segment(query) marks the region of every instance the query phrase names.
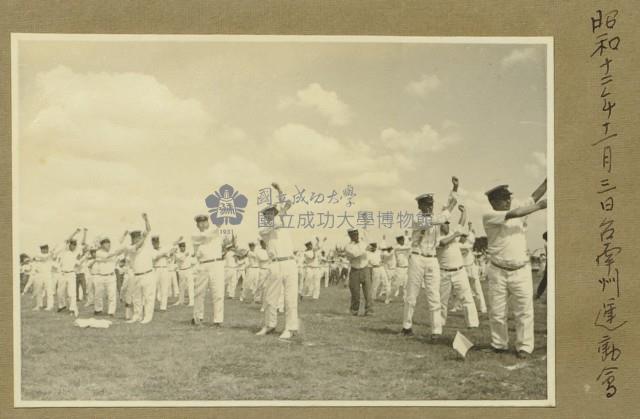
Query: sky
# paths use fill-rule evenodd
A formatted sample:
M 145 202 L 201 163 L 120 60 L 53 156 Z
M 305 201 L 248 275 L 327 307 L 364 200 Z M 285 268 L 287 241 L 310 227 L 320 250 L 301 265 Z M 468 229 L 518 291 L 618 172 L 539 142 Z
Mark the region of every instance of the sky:
M 295 204 L 290 211 L 295 218 L 308 211 L 338 215 L 363 211 L 417 212 L 415 196 L 426 192 L 435 193 L 436 209 L 445 204 L 453 175 L 460 179 L 460 197 L 479 236 L 484 234 L 480 216 L 489 207 L 483 192 L 498 183 L 508 183 L 516 198 L 526 198 L 546 176 L 547 135 L 546 46 L 529 44 L 467 44 L 315 42 L 130 41 L 60 40 L 21 40 L 18 44 L 18 95 L 16 148 L 19 251 L 34 252 L 40 243 L 60 244 L 77 227 L 87 227 L 89 241 L 102 234 L 117 240 L 124 230 L 144 227 L 140 214 L 148 212 L 152 228 L 165 244 L 194 232 L 193 215 L 208 212 L 203 199 L 227 183 L 249 198 L 242 224 L 232 227 L 241 246 L 257 238 L 257 191 L 277 181 L 289 196 L 299 189 L 326 195 L 352 185 L 356 195 L 350 208 L 345 203 Z M 296 229 L 292 232 L 296 247 L 315 237 L 328 237 L 328 244 L 347 242 L 346 228 Z M 529 216 L 528 242 L 531 250 L 540 248 L 547 221 L 546 211 Z M 368 228 L 369 241 L 390 241 L 403 230 L 396 224 L 390 229 Z

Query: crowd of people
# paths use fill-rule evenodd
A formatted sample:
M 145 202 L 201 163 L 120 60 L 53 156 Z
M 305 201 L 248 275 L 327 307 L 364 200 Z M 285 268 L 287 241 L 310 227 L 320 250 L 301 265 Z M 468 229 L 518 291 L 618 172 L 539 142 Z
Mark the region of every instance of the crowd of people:
M 347 286 L 351 294 L 350 311 L 351 315 L 374 315 L 376 304 L 403 298 L 402 336 L 413 336 L 412 320 L 419 293 L 425 291 L 432 340 L 439 340 L 449 311 L 462 311 L 468 328 L 479 327 L 479 313 L 489 313 L 492 348 L 496 353 L 508 350 L 507 308 L 513 312 L 516 329 L 515 349 L 518 357 L 527 357 L 533 350 L 533 285 L 525 234 L 525 218 L 531 214 L 546 208 L 546 179 L 523 205 L 512 209 L 509 185 L 496 185 L 485 193 L 493 210 L 482 215 L 487 241 L 487 251 L 474 248 L 476 234 L 465 207 L 458 199 L 459 180 L 453 176 L 451 192 L 441 212 L 434 214 L 435 196 L 427 192 L 415 198 L 419 211 L 410 229 L 395 237 L 394 242 L 367 240 L 367 230 L 347 230 L 348 244 L 329 246 L 326 239 L 314 238 L 296 250 L 283 218 L 293 203 L 287 201 L 265 205 L 260 211 L 268 226 L 258 229 L 258 239 L 243 247 L 239 246 L 235 235 L 225 233 L 204 214 L 195 215 L 193 233 L 186 239 L 182 236 L 166 245 L 153 233 L 147 214 L 142 214 L 144 229 L 125 231 L 113 247 L 109 237 L 99 236 L 92 245 L 86 242 L 87 229 L 77 229 L 58 246 L 41 245 L 39 255 L 20 255 L 21 277 L 29 277 L 22 293 L 32 292 L 35 310 L 69 312 L 78 317 L 78 303 L 93 307 L 94 315 L 115 316 L 118 303 L 123 303 L 125 322 L 146 324 L 152 321 L 155 310 L 166 311 L 171 297 L 178 300 L 172 305 L 189 305 L 193 311 L 191 322 L 196 327 L 204 321 L 205 299 L 210 298 L 213 325 L 220 328 L 224 321 L 224 302 L 229 298 L 260 305 L 263 326 L 256 334 L 260 336 L 275 333 L 278 322 L 278 313 L 284 313 L 284 326 L 280 339 L 292 339 L 299 330 L 298 304 L 306 299 L 318 300 L 323 285 Z M 481 283 L 488 280 L 488 295 L 486 300 Z M 272 187 L 284 197 L 278 183 Z

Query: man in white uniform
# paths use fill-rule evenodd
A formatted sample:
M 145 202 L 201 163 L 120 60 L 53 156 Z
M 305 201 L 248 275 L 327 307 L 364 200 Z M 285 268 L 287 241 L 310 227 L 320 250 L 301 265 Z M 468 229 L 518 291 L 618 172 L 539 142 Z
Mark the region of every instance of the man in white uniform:
M 153 317 L 157 290 L 156 277 L 153 271 L 153 257 L 152 248 L 144 243 L 151 230 L 147 215 L 143 214 L 142 216 L 145 222 L 145 230 L 141 231 L 137 230 L 130 232 L 131 244 L 123 249 L 126 253 L 132 267 L 133 275 L 132 293 L 133 317 L 127 322 L 132 323 L 138 321 L 142 324 L 146 324 L 152 321 Z
M 194 277 L 195 289 L 194 309 L 192 321 L 192 325 L 200 325 L 204 317 L 204 306 L 207 287 L 212 291 L 212 307 L 213 313 L 212 320 L 214 327 L 221 327 L 224 320 L 225 268 L 222 252 L 223 238 L 218 226 L 209 224 L 208 215 L 198 215 L 194 218 L 197 230 L 192 236 L 193 252 L 198 261 L 197 271 Z
M 266 245 L 267 251 L 273 255 L 272 271 L 280 282 L 284 292 L 285 328 L 280 337 L 282 339 L 290 339 L 298 332 L 298 270 L 293 254 L 293 246 L 290 234 L 285 225 L 283 217 L 291 206 L 291 201 L 287 201 L 283 204 L 269 205 L 261 210 L 266 221 L 270 226 L 261 228 L 259 232 Z M 266 292 L 265 320 L 262 332 L 276 327 L 277 321 L 277 308 L 280 301 L 274 299 L 274 293 Z M 271 184 L 280 196 L 284 196 L 277 183 Z M 280 213 L 279 219 L 274 218 Z
M 487 277 L 489 282 L 490 322 L 492 347 L 495 352 L 503 352 L 508 350 L 507 300 L 509 301 L 515 320 L 516 336 L 515 349 L 519 358 L 528 358 L 534 349 L 534 325 L 532 276 L 527 251 L 527 245 L 522 218 L 547 207 L 547 200 L 542 198 L 546 191 L 546 178 L 522 207 L 511 209 L 511 193 L 506 185 L 499 185 L 485 192 L 493 210 L 483 215 L 483 222 L 488 242 L 487 252 L 489 257 L 489 263 L 487 267 Z
M 361 288 L 364 295 L 365 303 L 365 308 L 364 315 L 367 316 L 373 315 L 374 298 L 371 279 L 371 268 L 368 261 L 370 247 L 360 240 L 358 229 L 349 229 L 348 233 L 350 241 L 345 247 L 345 255 L 350 264 L 349 274 L 349 287 L 351 295 L 350 311 L 353 316 L 358 316 L 360 308 L 360 298 Z
M 473 253 L 473 247 L 475 240 L 475 234 L 471 231 L 468 230 L 461 233 L 459 246 L 462 254 L 464 266 L 466 270 L 473 295 L 478 309 L 480 313 L 486 313 L 487 309 L 483 291 L 482 288 L 479 277 L 479 270 L 475 262 L 475 257 Z
M 66 249 L 60 252 L 59 256 L 60 266 L 60 278 L 58 282 L 58 288 L 57 292 L 58 298 L 58 312 L 62 311 L 68 307 L 69 311 L 74 313 L 77 318 L 78 312 L 76 297 L 76 272 L 78 264 L 82 254 L 77 248 L 77 242 L 73 237 L 82 230 L 77 229 L 68 240 Z
M 171 278 L 169 268 L 169 258 L 171 253 L 171 249 L 161 249 L 159 236 L 155 235 L 151 237 L 152 251 L 152 256 L 154 273 L 156 278 L 157 290 L 157 300 L 160 305 L 160 311 L 166 311 L 171 283 Z
M 389 304 L 389 300 L 390 288 L 386 270 L 382 263 L 382 255 L 380 249 L 377 248 L 377 243 L 374 242 L 369 245 L 370 248 L 368 256 L 369 264 L 372 274 L 372 296 L 375 301 L 383 295 L 385 295 L 385 304 Z
M 440 225 L 448 220 L 451 212 L 457 202 L 458 179 L 453 176 L 452 181 L 453 187 L 447 205 L 441 214 L 437 215 L 433 214 L 433 194 L 428 193 L 420 195 L 416 199 L 421 216 L 413 222 L 411 244 L 412 242 L 411 256 L 409 260 L 407 285 L 405 292 L 403 318 L 403 327 L 401 334 L 405 336 L 413 336 L 412 321 L 416 302 L 421 288 L 424 283 L 427 296 L 428 308 L 430 314 L 431 336 L 432 340 L 438 340 L 442 333 L 442 323 L 440 293 L 440 270 L 436 255 L 436 250 L 440 237 Z
M 236 260 L 235 253 L 232 248 L 234 246 L 231 244 L 226 244 L 223 256 L 225 263 L 224 272 L 225 270 L 225 285 L 227 298 L 231 299 L 235 297 L 237 285 L 238 285 L 238 265 Z
M 179 276 L 179 292 L 178 301 L 173 305 L 180 305 L 185 303 L 185 296 L 188 291 L 189 306 L 194 307 L 194 279 L 193 275 L 194 273 L 195 261 L 191 254 L 186 251 L 186 242 L 182 240 L 178 244 L 178 251 L 173 254 L 175 259 L 177 272 Z
M 95 261 L 93 266 L 95 274 L 94 279 L 94 314 L 101 314 L 103 310 L 103 305 L 105 293 L 107 298 L 107 314 L 112 317 L 115 316 L 117 305 L 117 280 L 115 274 L 115 261 L 117 256 L 124 251 L 111 252 L 111 243 L 109 238 L 105 237 L 99 241 L 100 247 L 95 254 Z
M 463 260 L 459 245 L 459 239 L 461 232 L 461 227 L 457 227 L 452 233 L 450 230 L 450 225 L 448 221 L 440 226 L 442 236 L 437 249 L 437 256 L 440 267 L 441 275 L 440 295 L 441 301 L 442 322 L 443 326 L 446 322 L 448 311 L 448 306 L 452 288 L 460 300 L 464 313 L 466 326 L 470 328 L 477 328 L 479 324 L 476 307 L 473 298 L 466 271 L 463 265 Z M 460 206 L 461 210 L 464 214 L 464 207 Z M 463 226 L 464 222 L 459 224 Z M 461 218 L 465 218 L 463 214 Z
M 256 304 L 261 301 L 258 291 L 259 279 L 259 263 L 255 251 L 255 243 L 251 242 L 248 244 L 249 248 L 246 258 L 245 280 L 243 284 L 243 300 L 248 300 L 250 291 L 253 295 L 253 300 Z
M 256 249 L 255 254 L 258 261 L 259 270 L 259 274 L 257 292 L 258 295 L 262 304 L 260 312 L 265 312 L 266 306 L 266 294 L 268 290 L 268 286 L 273 287 L 271 283 L 271 278 L 275 278 L 275 275 L 272 275 L 272 269 L 271 262 L 272 258 L 267 251 L 266 245 L 265 241 L 260 239 L 259 242 L 260 248 Z M 274 297 L 270 297 L 270 300 L 279 299 L 279 295 Z M 279 293 L 281 294 L 281 286 Z
M 411 252 L 411 246 L 405 242 L 405 236 L 401 235 L 396 237 L 396 247 L 394 248 L 394 252 L 396 261 L 395 274 L 395 282 L 392 287 L 395 291 L 393 295 L 396 297 L 399 296 L 400 290 L 402 288 L 404 296 L 407 280 L 407 275 L 410 252 Z
M 312 241 L 309 241 L 304 244 L 306 248 L 304 253 L 305 275 L 303 297 L 312 297 L 317 300 L 319 298 L 320 288 L 320 275 L 319 256 L 317 252 L 318 248 L 314 247 Z
M 53 310 L 54 305 L 55 287 L 53 272 L 54 256 L 52 252 L 49 252 L 49 247 L 46 243 L 40 246 L 40 254 L 33 257 L 32 259 L 34 268 L 33 273 L 37 277 L 38 285 L 41 289 L 39 292 L 35 293 L 36 286 L 34 282 L 34 296 L 43 295 L 43 290 L 46 295 L 46 310 L 49 311 Z M 36 297 L 36 306 L 33 310 L 42 308 L 44 304 L 42 297 Z

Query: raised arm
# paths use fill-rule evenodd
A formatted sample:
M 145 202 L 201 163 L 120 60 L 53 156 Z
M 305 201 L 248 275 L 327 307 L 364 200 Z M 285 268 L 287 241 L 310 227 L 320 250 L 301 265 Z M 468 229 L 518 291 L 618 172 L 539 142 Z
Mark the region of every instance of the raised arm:
M 146 213 L 144 213 L 143 212 L 142 217 L 145 223 L 145 229 L 148 235 L 149 232 L 150 234 L 151 228 L 150 223 L 148 217 Z
M 526 216 L 535 212 L 547 208 L 547 199 L 541 199 L 534 203 L 534 204 L 522 207 L 516 208 L 511 210 L 505 215 L 505 219 L 517 218 Z
M 284 205 L 282 205 L 279 209 L 279 214 L 281 218 L 285 215 L 292 205 L 292 204 L 291 200 L 286 200 Z M 278 183 L 274 182 L 273 181 L 272 186 L 279 194 L 279 195 L 283 195 L 283 193 Z
M 441 246 L 445 246 L 447 245 L 458 238 L 460 236 L 460 232 L 461 231 L 457 230 L 450 235 L 445 237 L 440 240 L 440 244 Z
M 83 228 L 83 233 L 81 242 L 81 246 L 84 247 L 86 246 L 86 241 L 87 231 L 87 227 Z
M 533 198 L 534 202 L 538 202 L 546 192 L 547 188 L 547 179 L 545 178 L 544 180 L 532 194 L 531 197 Z
M 449 196 L 448 201 L 445 207 L 445 210 L 449 211 L 451 213 L 455 207 L 457 203 L 457 193 L 459 185 L 459 180 L 456 176 L 452 176 L 452 191 L 450 195 Z
M 129 232 L 127 231 L 129 230 L 125 230 L 119 241 L 119 244 L 123 244 L 125 239 L 127 236 Z
M 66 240 L 66 242 L 68 242 L 74 239 L 77 234 L 80 233 L 81 229 L 79 228 L 77 228 Z
M 463 227 L 466 225 L 467 219 L 468 217 L 467 212 L 465 207 L 462 204 L 458 206 L 458 208 L 460 212 L 459 225 Z

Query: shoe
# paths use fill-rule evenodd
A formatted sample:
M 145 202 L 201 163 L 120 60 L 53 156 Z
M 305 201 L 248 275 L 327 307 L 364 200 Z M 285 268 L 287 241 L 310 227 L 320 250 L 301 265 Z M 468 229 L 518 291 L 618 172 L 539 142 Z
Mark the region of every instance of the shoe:
M 286 340 L 290 339 L 295 336 L 296 331 L 284 330 L 280 336 L 278 337 L 281 339 Z
M 273 333 L 275 330 L 275 328 L 271 327 L 263 327 L 260 331 L 256 333 L 256 336 L 265 336 L 265 335 Z
M 441 334 L 431 334 L 430 339 L 433 342 L 437 342 L 441 340 L 442 336 Z
M 414 334 L 411 328 L 403 328 L 401 331 L 401 335 L 406 337 L 410 337 L 414 336 Z
M 366 311 L 364 315 L 365 316 L 374 316 L 374 312 L 372 311 Z
M 508 352 L 508 349 L 496 348 L 492 346 L 489 348 L 482 349 L 482 352 L 488 353 L 503 354 Z
M 66 308 L 68 307 L 64 306 L 60 308 L 58 308 L 57 312 L 61 312 L 65 310 L 66 310 Z
M 94 315 L 102 315 L 102 311 L 94 311 Z
M 284 309 L 282 308 L 278 308 L 277 311 L 279 313 L 284 313 Z
M 147 324 L 151 322 L 153 320 L 143 320 L 139 323 L 143 324 Z
M 358 312 L 356 311 L 351 311 L 351 313 L 350 311 L 351 315 L 356 316 L 358 316 Z
M 173 307 L 181 305 L 181 303 L 179 302 L 177 302 L 171 305 Z
M 519 350 L 516 354 L 517 358 L 522 359 L 529 359 L 531 358 L 531 354 L 523 350 Z
M 46 308 L 45 311 L 52 311 L 53 310 L 52 306 L 51 308 Z
M 109 314 L 109 317 L 114 318 L 115 316 L 115 314 Z
M 385 304 L 387 305 L 390 304 L 390 300 L 388 299 L 386 299 L 384 303 Z
M 136 318 L 132 318 L 126 321 L 124 322 L 128 324 L 134 323 L 140 320 Z
M 215 322 L 211 324 L 214 325 L 212 326 L 216 328 L 220 328 L 224 327 L 221 325 L 223 324 L 219 322 Z
M 265 311 L 264 307 L 261 307 L 260 312 L 264 312 Z
M 245 302 L 244 301 L 243 297 L 240 297 L 239 301 L 241 302 Z

